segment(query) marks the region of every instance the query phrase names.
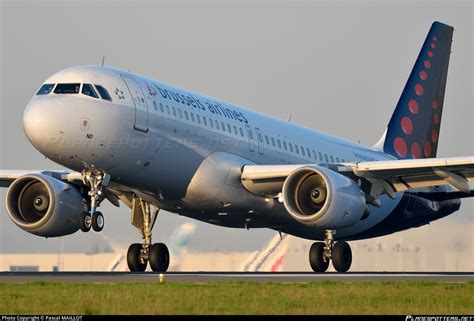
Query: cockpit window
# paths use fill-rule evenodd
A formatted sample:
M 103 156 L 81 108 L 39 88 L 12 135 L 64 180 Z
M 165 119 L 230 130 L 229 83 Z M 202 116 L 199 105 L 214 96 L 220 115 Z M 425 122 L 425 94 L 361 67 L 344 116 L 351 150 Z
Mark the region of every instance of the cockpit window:
M 54 92 L 54 93 L 59 94 L 75 94 L 79 93 L 80 84 L 78 83 L 66 83 L 62 84 L 58 84 L 55 89 Z
M 37 95 L 45 95 L 50 93 L 54 87 L 54 84 L 43 84 L 37 93 Z
M 102 98 L 102 99 L 110 101 L 112 101 L 112 99 L 107 90 L 103 87 L 99 85 L 95 85 L 96 88 Z
M 82 90 L 82 94 L 92 97 L 96 98 L 100 98 L 99 97 L 91 84 L 83 84 Z

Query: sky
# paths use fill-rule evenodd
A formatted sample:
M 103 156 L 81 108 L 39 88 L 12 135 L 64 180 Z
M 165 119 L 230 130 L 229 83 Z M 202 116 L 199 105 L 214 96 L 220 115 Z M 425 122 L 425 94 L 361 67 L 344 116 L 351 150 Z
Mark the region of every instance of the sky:
M 47 77 L 66 67 L 87 64 L 99 64 L 105 55 L 105 65 L 120 68 L 218 98 L 284 119 L 291 115 L 292 122 L 369 145 L 374 144 L 382 134 L 393 111 L 426 35 L 433 21 L 439 20 L 455 28 L 437 157 L 474 155 L 473 114 L 473 2 L 467 1 L 176 1 L 0 1 L 0 169 L 53 169 L 61 167 L 44 158 L 27 140 L 22 130 L 22 115 L 24 107 Z M 31 252 L 56 251 L 62 245 L 65 251 L 83 252 L 99 246 L 107 248 L 100 233 L 79 233 L 61 239 L 42 239 L 21 231 L 9 219 L 4 211 L 4 189 L 0 194 L 0 252 Z M 197 222 L 197 229 L 189 250 L 204 251 L 253 251 L 264 245 L 276 232 L 269 230 L 241 230 L 224 228 Z M 105 203 L 101 209 L 106 219 L 104 235 L 124 244 L 140 241 L 138 231 L 130 225 L 130 210 L 123 205 L 119 210 Z M 474 200 L 465 200 L 459 213 L 434 223 L 441 227 L 447 222 L 464 226 L 463 233 L 446 230 L 464 242 L 474 242 Z M 154 241 L 166 241 L 177 226 L 193 220 L 161 211 L 154 232 Z M 423 229 L 426 242 L 431 238 L 430 229 Z

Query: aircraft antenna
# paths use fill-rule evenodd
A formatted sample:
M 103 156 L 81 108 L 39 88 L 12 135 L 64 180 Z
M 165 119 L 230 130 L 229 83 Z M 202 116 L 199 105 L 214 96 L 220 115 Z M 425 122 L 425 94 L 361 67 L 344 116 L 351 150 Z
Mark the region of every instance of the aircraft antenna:
M 291 121 L 292 113 L 290 113 L 290 114 L 287 121 L 290 122 Z
M 101 65 L 99 66 L 103 67 L 104 66 L 105 58 L 105 54 L 102 58 Z

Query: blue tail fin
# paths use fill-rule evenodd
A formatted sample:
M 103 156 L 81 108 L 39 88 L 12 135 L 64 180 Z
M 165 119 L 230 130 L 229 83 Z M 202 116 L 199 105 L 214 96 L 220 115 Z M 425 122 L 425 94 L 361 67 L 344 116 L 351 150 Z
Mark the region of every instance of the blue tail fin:
M 424 42 L 418 57 L 388 125 L 383 144 L 383 151 L 400 159 L 407 159 L 436 157 L 446 83 L 453 31 L 453 27 L 438 22 L 434 22 Z

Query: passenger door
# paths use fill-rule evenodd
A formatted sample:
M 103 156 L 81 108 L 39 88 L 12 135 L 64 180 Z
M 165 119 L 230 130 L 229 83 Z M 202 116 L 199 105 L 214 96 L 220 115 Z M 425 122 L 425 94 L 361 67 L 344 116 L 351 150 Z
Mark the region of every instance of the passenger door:
M 142 90 L 137 81 L 133 78 L 129 76 L 122 75 L 122 78 L 126 84 L 128 88 L 134 103 L 135 111 L 135 118 L 134 129 L 140 131 L 144 132 L 148 132 L 148 108 L 145 95 Z
M 261 130 L 259 128 L 255 128 L 255 130 L 257 134 L 258 152 L 263 155 L 264 153 L 264 145 L 263 136 Z
M 247 124 L 244 126 L 246 127 L 249 144 L 249 150 L 253 152 L 255 149 L 255 136 L 251 127 Z

